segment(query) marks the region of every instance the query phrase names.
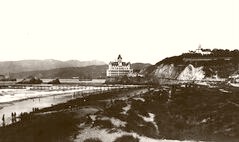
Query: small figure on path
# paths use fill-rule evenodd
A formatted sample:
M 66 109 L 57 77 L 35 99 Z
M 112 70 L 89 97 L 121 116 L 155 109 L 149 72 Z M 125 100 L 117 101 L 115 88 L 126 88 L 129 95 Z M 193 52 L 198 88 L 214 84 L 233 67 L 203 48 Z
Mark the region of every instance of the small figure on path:
M 16 122 L 16 112 L 13 113 L 14 123 Z
M 5 114 L 3 114 L 2 119 L 2 121 L 5 121 Z
M 2 126 L 5 126 L 5 114 L 3 114 L 2 119 Z
M 12 123 L 14 123 L 14 113 L 12 111 L 11 116 Z

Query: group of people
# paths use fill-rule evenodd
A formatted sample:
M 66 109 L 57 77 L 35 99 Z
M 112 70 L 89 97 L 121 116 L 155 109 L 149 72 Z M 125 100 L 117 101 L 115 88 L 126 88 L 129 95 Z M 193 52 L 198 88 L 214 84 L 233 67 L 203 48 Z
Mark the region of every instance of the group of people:
M 12 123 L 16 123 L 17 121 L 17 117 L 16 112 L 12 112 L 11 115 L 11 121 Z M 5 114 L 3 114 L 2 117 L 2 126 L 5 126 L 6 125 Z M 31 111 L 35 112 L 39 110 L 39 108 L 35 107 L 31 109 L 33 110 Z M 19 116 L 20 120 L 21 118 L 21 117 L 25 115 L 25 113 L 21 113 Z
M 36 107 L 33 107 L 32 110 L 34 112 L 38 111 L 40 109 Z
M 13 123 L 17 122 L 17 117 L 16 112 L 12 112 L 11 114 L 11 118 L 12 122 Z M 5 118 L 5 114 L 3 114 L 2 119 L 2 126 L 5 126 L 6 125 Z

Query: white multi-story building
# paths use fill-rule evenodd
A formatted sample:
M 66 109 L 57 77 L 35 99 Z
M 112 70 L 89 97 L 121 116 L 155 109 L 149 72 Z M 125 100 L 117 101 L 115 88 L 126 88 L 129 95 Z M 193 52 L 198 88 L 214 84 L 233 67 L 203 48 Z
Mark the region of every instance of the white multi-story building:
M 107 70 L 107 77 L 115 77 L 120 76 L 129 75 L 133 73 L 133 69 L 130 68 L 130 62 L 122 62 L 122 58 L 120 54 L 117 59 L 118 60 L 114 62 L 110 62 L 109 64 L 109 68 Z

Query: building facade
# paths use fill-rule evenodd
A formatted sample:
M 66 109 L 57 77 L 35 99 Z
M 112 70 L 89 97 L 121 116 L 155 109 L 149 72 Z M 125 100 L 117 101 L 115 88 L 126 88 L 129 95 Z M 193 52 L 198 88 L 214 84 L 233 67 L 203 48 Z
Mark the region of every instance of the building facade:
M 114 62 L 110 62 L 109 65 L 109 66 L 106 73 L 107 77 L 116 77 L 120 76 L 129 75 L 133 73 L 133 69 L 130 68 L 130 62 L 122 62 L 122 58 L 120 54 L 117 59 L 118 60 Z

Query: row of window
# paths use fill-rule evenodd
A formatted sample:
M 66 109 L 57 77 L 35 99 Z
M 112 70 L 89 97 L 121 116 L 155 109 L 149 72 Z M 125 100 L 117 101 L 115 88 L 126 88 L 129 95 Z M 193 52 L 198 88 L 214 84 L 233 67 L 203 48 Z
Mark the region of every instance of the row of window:
M 109 69 L 130 69 L 130 67 L 109 67 Z
M 128 75 L 128 73 L 118 73 L 120 74 L 116 73 L 110 73 L 106 75 L 109 76 L 119 76 Z
M 130 70 L 108 70 L 108 72 L 128 72 L 132 70 Z
M 106 70 L 132 70 L 134 69 L 126 68 L 110 68 L 108 69 Z

